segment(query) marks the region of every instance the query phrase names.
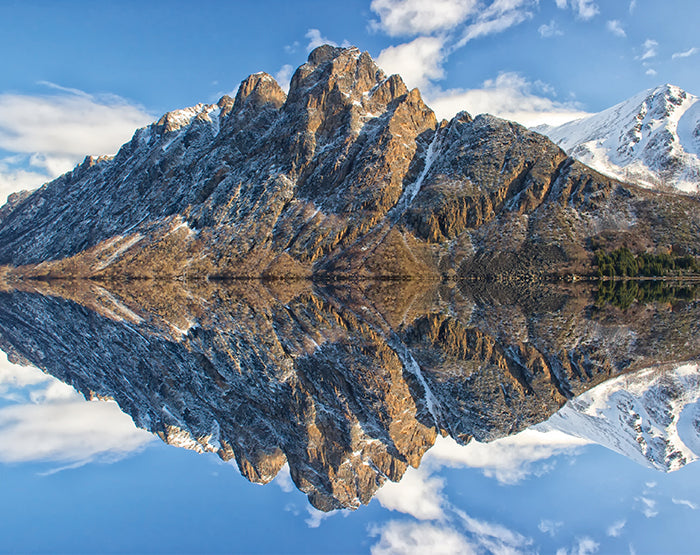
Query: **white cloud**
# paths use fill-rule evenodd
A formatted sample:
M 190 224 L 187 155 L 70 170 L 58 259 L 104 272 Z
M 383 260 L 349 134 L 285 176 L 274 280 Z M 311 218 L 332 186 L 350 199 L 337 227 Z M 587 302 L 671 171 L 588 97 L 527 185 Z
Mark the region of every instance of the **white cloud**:
M 546 520 L 541 520 L 537 528 L 542 532 L 548 534 L 553 537 L 557 534 L 558 530 L 563 526 L 563 522 L 558 521 Z
M 597 552 L 600 546 L 600 544 L 589 537 L 585 537 L 576 539 L 576 544 L 569 551 L 565 548 L 561 548 L 555 553 L 558 555 L 591 555 Z
M 555 20 L 551 20 L 549 24 L 543 24 L 538 28 L 538 32 L 542 38 L 548 38 L 556 36 L 562 36 L 563 32 L 559 29 L 557 24 Z
M 693 510 L 697 510 L 698 509 L 698 505 L 697 504 L 685 499 L 672 498 L 672 502 L 677 505 L 682 505 L 687 507 Z
M 588 20 L 592 18 L 599 13 L 599 9 L 596 3 L 591 0 L 572 0 L 572 4 L 578 15 L 581 19 Z
M 420 469 L 409 468 L 402 478 L 400 482 L 396 483 L 388 481 L 378 490 L 375 496 L 381 505 L 387 509 L 409 514 L 420 520 L 442 519 L 444 513 L 442 506 L 445 501 L 442 495 L 444 484 L 442 479 L 435 477 L 429 477 L 423 465 Z
M 637 0 L 631 0 L 629 6 L 629 12 L 632 13 L 635 11 L 637 4 Z
M 289 493 L 296 490 L 293 482 L 289 468 L 288 463 L 285 463 L 274 478 L 273 482 L 277 484 L 283 492 Z
M 22 366 L 10 363 L 4 353 L 0 350 L 0 398 L 15 402 L 22 402 L 25 397 L 18 391 L 31 386 L 35 386 L 53 379 L 36 368 L 28 366 Z
M 642 46 L 642 54 L 636 58 L 643 61 L 656 57 L 657 53 L 657 48 L 659 44 L 656 40 L 651 39 L 647 39 Z
M 535 91 L 551 93 L 551 88 L 540 82 L 530 82 L 519 74 L 510 72 L 501 72 L 496 78 L 485 81 L 480 89 L 459 90 L 461 89 L 433 92 L 427 95 L 428 103 L 440 118 L 450 118 L 460 111 L 465 110 L 472 114 L 488 113 L 521 123 L 526 126 L 534 126 L 542 124 L 558 125 L 588 115 L 572 103 L 555 101 L 545 96 L 537 95 Z
M 696 54 L 700 51 L 697 47 L 693 47 L 687 50 L 688 51 L 679 52 L 672 54 L 672 59 L 677 59 L 684 58 L 692 56 Z
M 372 29 L 384 31 L 391 36 L 398 36 L 428 34 L 456 27 L 477 11 L 479 6 L 477 0 L 432 0 L 428 2 L 421 0 L 373 0 L 370 6 L 371 10 L 379 16 L 379 20 L 374 20 L 369 23 Z
M 626 37 L 626 33 L 619 20 L 609 20 L 606 24 L 607 29 L 614 35 L 622 38 Z
M 656 508 L 656 501 L 647 497 L 643 497 L 643 496 L 635 499 L 641 504 L 641 510 L 644 515 L 648 518 L 652 518 L 658 515 L 658 511 Z
M 532 544 L 532 540 L 499 524 L 476 519 L 469 516 L 461 511 L 456 510 L 467 532 L 472 535 L 471 539 L 476 542 L 489 553 L 497 553 L 501 554 L 512 553 L 522 553 L 525 548 Z
M 646 70 L 645 74 L 649 76 L 655 76 L 657 75 L 657 71 L 651 68 L 650 68 Z
M 284 48 L 285 52 L 289 54 L 293 54 L 297 52 L 298 48 L 300 47 L 300 43 L 298 41 L 294 41 L 293 43 L 289 45 L 285 45 Z
M 459 41 L 455 44 L 454 49 L 462 47 L 470 41 L 485 36 L 502 32 L 511 27 L 530 19 L 533 15 L 529 8 L 536 6 L 537 2 L 532 0 L 496 0 L 482 10 L 466 28 Z
M 154 440 L 151 434 L 136 427 L 130 417 L 123 413 L 114 402 L 87 401 L 68 385 L 34 367 L 11 364 L 3 354 L 0 360 L 0 397 L 12 402 L 0 409 L 0 462 L 9 463 L 43 461 L 78 466 L 94 460 L 113 460 L 118 459 Z
M 378 542 L 370 548 L 372 555 L 421 555 L 425 553 L 430 553 L 436 555 L 443 555 L 460 554 L 467 555 L 477 553 L 476 546 L 470 543 L 462 534 L 451 528 L 428 523 L 421 523 L 401 521 L 391 521 L 380 527 L 373 527 L 370 531 L 370 536 L 379 536 Z
M 333 46 L 337 46 L 337 43 L 327 38 L 322 36 L 320 30 L 314 28 L 310 28 L 305 35 L 305 37 L 310 40 L 306 48 L 307 52 L 309 52 L 321 45 L 328 44 Z
M 528 476 L 539 473 L 543 470 L 541 465 L 536 468 L 535 463 L 543 461 L 553 456 L 566 453 L 573 454 L 583 445 L 589 442 L 557 431 L 543 433 L 532 430 L 526 430 L 520 433 L 486 444 L 473 441 L 465 446 L 458 445 L 453 439 L 438 437 L 435 444 L 424 458 L 423 465 L 427 461 L 448 466 L 480 468 L 486 476 L 492 477 L 505 484 L 513 484 L 523 480 Z
M 616 522 L 609 526 L 606 532 L 608 536 L 613 537 L 618 537 L 621 535 L 622 531 L 626 524 L 626 520 L 623 519 Z
M 596 3 L 592 0 L 555 0 L 557 7 L 561 9 L 565 9 L 569 7 L 575 12 L 578 18 L 585 20 L 589 20 L 599 13 L 599 8 Z
M 286 92 L 288 92 L 292 75 L 293 75 L 294 69 L 290 64 L 284 64 L 280 69 L 274 76 L 274 77 L 282 89 Z
M 435 37 L 419 37 L 411 42 L 389 47 L 381 51 L 377 59 L 377 64 L 390 74 L 399 73 L 409 88 L 426 88 L 430 81 L 440 80 L 445 75 L 442 66 L 444 57 L 443 46 L 443 40 Z
M 346 512 L 341 510 L 334 510 L 326 512 L 321 511 L 309 505 L 307 505 L 306 509 L 309 516 L 305 521 L 305 522 L 309 528 L 318 528 L 324 520 L 341 513 Z
M 0 462 L 9 463 L 36 461 L 47 461 L 80 465 L 95 460 L 116 460 L 154 440 L 151 434 L 135 427 L 131 418 L 120 411 L 116 403 L 99 401 L 88 402 L 81 398 L 69 387 L 54 380 L 41 394 L 35 397 L 33 403 L 11 405 L 0 409 Z
M 154 117 L 141 107 L 130 104 L 122 98 L 112 95 L 94 96 L 81 91 L 43 82 L 54 93 L 42 95 L 0 94 L 0 149 L 7 152 L 0 159 L 0 193 L 3 197 L 11 192 L 26 188 L 33 188 L 71 169 L 87 155 L 114 154 L 122 144 L 128 140 L 137 128 L 153 121 Z

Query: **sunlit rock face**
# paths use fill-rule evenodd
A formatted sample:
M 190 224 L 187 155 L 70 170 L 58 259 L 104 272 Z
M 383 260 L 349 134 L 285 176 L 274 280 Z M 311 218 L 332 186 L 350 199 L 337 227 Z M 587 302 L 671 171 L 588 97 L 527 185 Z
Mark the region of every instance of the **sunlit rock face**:
M 700 204 L 697 198 L 656 193 L 610 179 L 577 162 L 546 137 L 511 122 L 486 115 L 472 117 L 464 111 L 449 121 L 438 122 L 417 89 L 409 91 L 399 76 L 386 76 L 369 55 L 354 48 L 318 47 L 294 74 L 288 96 L 267 73 L 252 74 L 240 85 L 236 97 L 175 111 L 135 133 L 113 158 L 87 158 L 83 164 L 31 194 L 15 195 L 0 211 L 0 264 L 23 267 L 21 275 L 65 277 L 300 277 L 490 277 L 497 275 L 530 280 L 540 275 L 578 273 L 587 271 L 594 246 L 612 249 L 624 244 L 636 251 L 669 250 L 700 254 Z
M 623 314 L 613 307 L 594 308 L 592 292 L 586 288 L 511 290 L 506 287 L 452 288 L 442 284 L 369 282 L 333 288 L 305 281 L 220 283 L 132 282 L 97 283 L 82 281 L 25 282 L 0 294 L 0 345 L 14 361 L 35 364 L 90 397 L 112 397 L 137 425 L 153 432 L 169 443 L 235 461 L 243 475 L 254 482 L 267 483 L 288 463 L 292 479 L 318 509 L 353 508 L 368 502 L 386 479 L 398 481 L 409 466 L 416 466 L 440 433 L 465 444 L 474 438 L 485 442 L 512 434 L 551 417 L 566 401 L 619 374 L 660 364 L 700 359 L 698 302 L 648 305 Z

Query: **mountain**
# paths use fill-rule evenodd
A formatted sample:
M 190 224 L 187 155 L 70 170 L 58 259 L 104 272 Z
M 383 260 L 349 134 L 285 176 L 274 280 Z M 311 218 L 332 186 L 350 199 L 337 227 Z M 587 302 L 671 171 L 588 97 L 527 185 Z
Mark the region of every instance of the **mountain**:
M 575 161 L 549 139 L 512 122 L 485 115 L 472 118 L 466 111 L 439 123 L 416 89 L 409 91 L 399 76 L 386 76 L 366 52 L 325 45 L 311 52 L 307 62 L 296 70 L 287 95 L 267 73 L 252 74 L 240 86 L 235 99 L 224 96 L 218 103 L 171 112 L 136 133 L 112 158 L 88 158 L 75 169 L 30 194 L 15 196 L 0 212 L 0 262 L 11 275 L 35 277 L 150 278 L 264 277 L 369 278 L 505 277 L 525 281 L 552 274 L 587 273 L 594 248 L 613 249 L 623 245 L 637 251 L 700 253 L 700 201 L 696 198 L 660 194 L 611 179 Z
M 458 287 L 416 280 L 330 284 L 298 280 L 162 281 L 28 280 L 0 293 L 0 345 L 12 362 L 34 365 L 76 388 L 87 398 L 111 398 L 140 426 L 172 445 L 212 453 L 233 464 L 252 482 L 267 483 L 288 463 L 292 479 L 318 509 L 353 508 L 368 502 L 386 480 L 399 481 L 409 466 L 416 466 L 439 434 L 448 435 L 461 444 L 502 438 L 550 418 L 564 403 L 619 375 L 654 366 L 700 360 L 700 301 L 637 305 L 623 312 L 612 306 L 594 307 L 591 287 L 572 284 L 535 289 L 513 288 L 504 283 L 464 282 Z
M 687 364 L 676 367 L 661 367 L 648 369 L 615 378 L 595 387 L 569 402 L 545 424 L 537 426 L 539 430 L 556 429 L 603 445 L 640 463 L 666 472 L 676 470 L 700 457 L 700 367 L 696 364 Z
M 558 126 L 538 126 L 535 130 L 544 133 L 576 159 L 605 174 L 621 180 L 634 182 L 646 187 L 695 193 L 700 192 L 700 104 L 697 97 L 669 84 L 647 90 L 602 112 Z

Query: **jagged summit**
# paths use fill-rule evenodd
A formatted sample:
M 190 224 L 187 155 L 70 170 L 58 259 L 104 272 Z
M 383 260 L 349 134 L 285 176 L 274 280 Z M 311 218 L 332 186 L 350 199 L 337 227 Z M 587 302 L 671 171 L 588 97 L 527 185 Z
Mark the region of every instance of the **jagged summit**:
M 535 129 L 547 135 L 574 157 L 602 172 L 620 179 L 636 182 L 644 186 L 689 192 L 700 192 L 700 104 L 697 97 L 676 86 L 667 84 L 642 92 L 633 97 L 597 114 L 555 127 L 542 126 Z
M 546 137 L 500 118 L 462 114 L 440 124 L 417 90 L 408 90 L 399 75 L 387 76 L 365 51 L 325 45 L 314 50 L 294 74 L 287 96 L 268 73 L 255 73 L 242 82 L 235 97 L 170 112 L 155 123 L 138 130 L 113 159 L 81 166 L 27 196 L 15 197 L 0 212 L 0 265 L 40 265 L 23 271 L 35 275 L 77 277 L 304 277 L 317 276 L 430 278 L 498 273 L 534 275 L 580 271 L 590 264 L 592 244 L 615 247 L 622 243 L 649 250 L 674 248 L 691 253 L 700 253 L 697 201 L 688 198 L 662 199 L 605 177 L 571 159 Z M 684 221 L 682 234 L 675 226 Z

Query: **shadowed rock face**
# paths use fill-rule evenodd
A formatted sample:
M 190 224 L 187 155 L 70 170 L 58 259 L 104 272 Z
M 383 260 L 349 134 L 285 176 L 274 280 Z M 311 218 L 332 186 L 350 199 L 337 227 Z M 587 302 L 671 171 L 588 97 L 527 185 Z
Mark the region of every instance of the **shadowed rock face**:
M 605 249 L 625 245 L 638 251 L 670 248 L 700 254 L 700 205 L 697 198 L 654 193 L 606 178 L 572 159 L 547 138 L 514 123 L 483 115 L 473 118 L 465 112 L 439 123 L 416 89 L 408 91 L 399 76 L 386 76 L 366 52 L 322 45 L 295 73 L 287 96 L 267 73 L 252 74 L 241 85 L 235 98 L 168 113 L 152 125 L 138 130 L 113 158 L 87 159 L 82 165 L 31 194 L 14 196 L 0 211 L 0 265 L 23 266 L 22 275 L 126 277 L 307 277 L 312 276 L 397 277 L 518 275 L 522 277 L 579 272 L 590 263 L 592 243 Z
M 620 373 L 664 363 L 700 359 L 698 303 L 634 307 L 625 317 L 612 308 L 594 309 L 592 292 L 585 289 L 509 290 L 503 286 L 453 289 L 440 284 L 371 282 L 329 288 L 306 282 L 196 283 L 187 288 L 175 282 L 97 282 L 80 281 L 24 282 L 19 290 L 0 292 L 0 345 L 15 362 L 34 364 L 80 390 L 87 397 L 110 397 L 141 426 L 169 443 L 234 459 L 247 479 L 266 484 L 288 462 L 292 479 L 318 509 L 353 508 L 368 502 L 385 479 L 399 480 L 409 465 L 417 466 L 440 432 L 464 444 L 474 438 L 484 442 L 508 435 L 549 418 L 565 401 Z

